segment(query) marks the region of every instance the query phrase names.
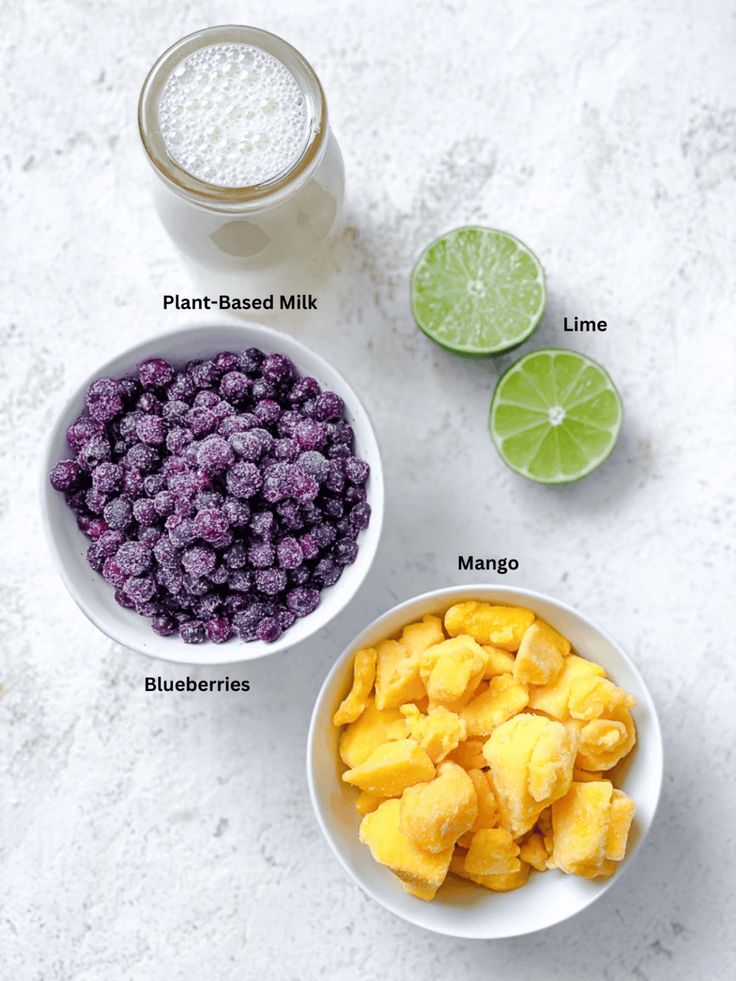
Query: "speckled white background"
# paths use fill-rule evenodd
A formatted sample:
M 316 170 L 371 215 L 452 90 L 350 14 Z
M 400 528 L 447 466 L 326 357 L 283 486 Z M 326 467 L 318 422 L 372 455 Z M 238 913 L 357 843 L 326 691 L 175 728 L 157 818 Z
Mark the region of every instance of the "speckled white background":
M 727 0 L 456 2 L 181 2 L 95 4 L 87 0 L 3 3 L 2 279 L 0 394 L 1 477 L 0 744 L 0 974 L 14 981 L 313 979 L 364 981 L 375 978 L 723 979 L 734 976 L 734 689 L 733 634 L 736 345 L 733 260 L 736 243 L 736 19 Z M 192 292 L 190 276 L 151 212 L 146 163 L 137 141 L 134 106 L 144 73 L 163 47 L 195 28 L 226 21 L 254 23 L 286 36 L 312 60 L 325 85 L 350 181 L 344 228 L 327 259 L 330 288 L 320 290 L 324 311 L 298 326 L 299 335 L 346 372 L 373 415 L 384 452 L 389 503 L 383 543 L 371 574 L 355 602 L 316 642 L 238 672 L 253 685 L 250 695 L 149 695 L 142 690 L 150 662 L 109 644 L 78 612 L 51 566 L 40 532 L 36 495 L 39 443 L 65 393 L 114 350 L 191 319 L 160 311 L 162 292 Z M 334 657 L 360 628 L 390 604 L 426 589 L 467 580 L 455 565 L 458 552 L 518 557 L 520 570 L 505 580 L 549 592 L 587 612 L 633 653 L 659 705 L 666 740 L 667 774 L 658 822 L 626 878 L 579 918 L 549 932 L 507 942 L 456 942 L 413 929 L 376 906 L 347 879 L 320 836 L 307 799 L 303 754 L 312 701 Z M 552 489 L 532 485 L 504 470 L 486 434 L 486 409 L 501 363 L 470 363 L 443 353 L 417 333 L 407 307 L 407 276 L 418 249 L 439 232 L 468 221 L 507 227 L 534 246 L 548 270 L 549 303 L 542 327 L 525 349 L 563 342 L 562 315 L 605 318 L 609 333 L 568 343 L 606 363 L 622 393 L 627 419 L 618 451 L 600 471 L 575 487 Z

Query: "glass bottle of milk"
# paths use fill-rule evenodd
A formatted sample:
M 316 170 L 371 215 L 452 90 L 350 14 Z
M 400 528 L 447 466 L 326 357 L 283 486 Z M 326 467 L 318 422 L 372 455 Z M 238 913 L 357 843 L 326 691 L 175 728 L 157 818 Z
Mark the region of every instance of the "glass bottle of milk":
M 343 199 L 344 171 L 340 150 L 329 128 L 325 96 L 317 75 L 301 54 L 279 37 L 251 27 L 224 26 L 205 29 L 183 38 L 166 51 L 153 66 L 143 86 L 139 104 L 139 128 L 144 147 L 159 180 L 154 181 L 157 208 L 167 232 L 188 257 L 210 270 L 257 274 L 260 283 L 277 269 L 310 258 L 335 224 Z

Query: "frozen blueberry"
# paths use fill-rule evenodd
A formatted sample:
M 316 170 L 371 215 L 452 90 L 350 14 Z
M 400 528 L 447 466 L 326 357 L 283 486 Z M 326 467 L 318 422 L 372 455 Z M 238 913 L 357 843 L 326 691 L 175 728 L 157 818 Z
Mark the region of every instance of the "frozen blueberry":
M 305 522 L 299 505 L 295 500 L 287 499 L 276 504 L 275 509 L 279 517 L 280 523 L 283 528 L 291 531 L 300 530 L 304 527 Z
M 294 377 L 295 373 L 294 365 L 285 355 L 277 353 L 271 353 L 265 357 L 261 367 L 263 377 L 270 381 L 278 383 L 284 383 L 289 381 Z
M 258 426 L 258 419 L 251 413 L 239 413 L 241 414 L 231 415 L 221 419 L 217 430 L 218 434 L 226 438 L 237 432 L 245 432 Z
M 138 377 L 141 384 L 144 388 L 163 388 L 170 385 L 174 379 L 175 372 L 171 364 L 165 360 L 160 358 L 151 358 L 138 365 Z
M 254 409 L 254 413 L 261 426 L 274 426 L 278 421 L 281 414 L 281 409 L 278 403 L 272 398 L 266 397 L 257 402 Z
M 100 546 L 99 541 L 93 541 L 88 548 L 86 555 L 88 563 L 94 571 L 101 572 L 106 556 Z
M 344 495 L 346 502 L 354 504 L 365 502 L 367 498 L 367 493 L 365 487 L 362 485 L 350 485 L 346 490 Z
M 124 540 L 124 536 L 121 531 L 113 530 L 107 530 L 101 537 L 98 543 L 102 554 L 106 557 L 113 557 Z
M 214 366 L 219 373 L 223 375 L 238 368 L 239 360 L 238 355 L 231 352 L 221 352 L 214 357 L 213 362 Z
M 163 409 L 163 405 L 153 392 L 147 391 L 140 396 L 136 404 L 137 409 L 144 415 L 153 415 L 158 417 L 162 416 Z
M 167 428 L 166 423 L 160 416 L 152 414 L 144 414 L 138 420 L 136 426 L 136 434 L 141 442 L 155 446 L 165 442 Z
M 159 636 L 166 637 L 173 635 L 177 630 L 177 625 L 176 621 L 172 615 L 168 613 L 163 613 L 152 618 L 152 628 Z
M 234 453 L 227 441 L 217 434 L 208 437 L 198 445 L 197 456 L 198 466 L 210 473 L 218 473 L 230 467 L 234 460 Z
M 74 421 L 69 427 L 66 434 L 67 442 L 72 450 L 78 453 L 87 442 L 94 436 L 99 436 L 104 434 L 104 428 L 103 424 L 87 416 L 83 416 Z
M 156 521 L 158 517 L 154 502 L 150 499 L 145 498 L 141 498 L 133 503 L 133 515 L 135 519 L 141 526 L 146 527 L 153 525 Z
M 111 446 L 109 440 L 103 435 L 94 435 L 82 447 L 77 456 L 77 462 L 82 469 L 89 471 L 93 471 L 100 463 L 111 460 Z
M 125 457 L 125 464 L 126 468 L 134 468 L 140 471 L 144 474 L 150 472 L 158 461 L 159 457 L 157 452 L 153 447 L 143 443 L 137 443 L 128 450 Z
M 349 456 L 342 461 L 342 465 L 345 476 L 350 483 L 359 485 L 365 483 L 369 474 L 369 466 L 366 462 L 355 456 Z
M 288 394 L 288 401 L 293 404 L 300 404 L 310 399 L 315 399 L 320 393 L 320 387 L 317 381 L 313 377 L 306 376 L 296 380 L 292 386 Z
M 90 539 L 97 541 L 107 532 L 109 526 L 103 518 L 99 517 L 94 517 L 89 520 L 85 532 Z
M 98 465 L 92 472 L 92 484 L 95 489 L 105 494 L 110 494 L 120 489 L 123 479 L 123 469 L 118 465 L 109 461 L 107 461 Z
M 337 564 L 343 566 L 348 565 L 353 563 L 357 557 L 358 551 L 358 546 L 355 541 L 348 538 L 341 538 L 335 544 L 332 551 L 332 556 Z
M 184 401 L 191 397 L 195 390 L 192 380 L 185 372 L 176 374 L 167 392 L 167 399 L 170 401 Z
M 116 563 L 126 576 L 136 576 L 143 572 L 150 566 L 151 558 L 151 554 L 149 550 L 138 542 L 132 541 L 122 543 L 115 556 Z
M 311 533 L 305 533 L 299 537 L 298 541 L 302 552 L 303 558 L 308 561 L 317 557 L 320 551 L 320 547 L 315 540 Z
M 157 514 L 161 517 L 167 517 L 173 513 L 175 509 L 175 498 L 173 493 L 169 490 L 162 490 L 154 497 L 154 506 Z
M 101 422 L 108 422 L 123 412 L 123 401 L 120 383 L 114 379 L 106 378 L 100 378 L 93 382 L 87 391 L 86 400 L 87 407 L 91 417 Z
M 257 569 L 265 569 L 273 566 L 275 559 L 275 551 L 273 546 L 270 542 L 254 540 L 248 545 L 248 560 L 253 567 Z
M 284 631 L 290 628 L 296 620 L 296 615 L 287 608 L 283 606 L 279 606 L 276 611 L 275 615 L 283 632 Z
M 129 447 L 140 440 L 137 434 L 137 425 L 143 413 L 137 410 L 134 410 L 123 415 L 119 422 L 118 433 L 120 439 Z
M 223 537 L 227 532 L 229 528 L 229 522 L 227 516 L 223 510 L 213 507 L 207 507 L 199 510 L 194 519 L 194 529 L 197 536 L 208 542 L 214 542 Z
M 284 590 L 287 585 L 287 579 L 286 572 L 280 569 L 274 568 L 267 569 L 258 569 L 254 574 L 255 585 L 258 590 L 268 596 L 275 596 Z
M 235 405 L 241 404 L 246 400 L 251 386 L 251 382 L 247 375 L 239 371 L 230 371 L 223 376 L 219 385 L 219 393 L 222 398 Z
M 166 402 L 163 406 L 162 411 L 163 418 L 171 422 L 183 419 L 190 408 L 187 402 L 175 399 L 175 400 Z
M 278 565 L 283 569 L 293 569 L 298 567 L 302 563 L 304 556 L 300 545 L 296 538 L 288 536 L 282 539 L 277 545 L 277 555 Z
M 156 591 L 156 584 L 154 579 L 150 576 L 136 575 L 132 575 L 124 581 L 123 590 L 137 605 L 151 599 Z
M 328 391 L 317 396 L 316 400 L 315 413 L 316 418 L 323 421 L 342 418 L 345 411 L 345 405 L 341 397 L 334 392 Z
M 115 590 L 114 597 L 116 602 L 125 609 L 134 610 L 136 609 L 136 605 L 135 600 L 126 594 L 123 588 L 119 588 Z
M 247 432 L 236 432 L 229 436 L 228 441 L 229 445 L 236 456 L 246 461 L 255 462 L 260 458 L 263 453 L 263 442 L 253 431 Z
M 311 571 L 307 565 L 303 564 L 297 568 L 288 571 L 288 581 L 291 586 L 299 586 L 304 585 L 311 579 Z
M 324 550 L 332 545 L 337 538 L 337 534 L 333 525 L 330 522 L 326 521 L 321 524 L 317 525 L 312 528 L 310 533 L 313 540 L 320 551 Z
M 259 349 L 252 347 L 241 353 L 238 358 L 238 366 L 239 370 L 249 375 L 258 373 L 264 360 L 264 355 Z
M 196 436 L 202 436 L 210 434 L 216 429 L 219 422 L 218 418 L 210 409 L 202 407 L 190 409 L 185 418 L 185 423 Z
M 186 550 L 182 557 L 182 563 L 186 571 L 193 577 L 202 577 L 209 574 L 214 568 L 216 563 L 216 554 L 211 548 L 203 546 L 195 546 Z
M 140 543 L 151 551 L 163 535 L 161 529 L 153 526 L 149 526 L 140 531 L 138 539 Z
M 174 513 L 165 520 L 166 527 L 171 543 L 176 547 L 182 547 L 192 542 L 197 537 L 194 528 L 194 524 L 192 519 L 179 513 Z
M 201 407 L 210 409 L 214 409 L 220 401 L 220 398 L 217 393 L 210 389 L 203 389 L 197 393 L 193 401 L 193 405 L 196 407 Z
M 345 510 L 344 500 L 338 496 L 325 495 L 322 499 L 322 507 L 324 514 L 334 519 L 342 517 Z
M 206 638 L 206 629 L 204 624 L 198 620 L 191 620 L 180 625 L 179 630 L 179 634 L 182 640 L 188 644 L 200 644 L 204 642 Z
M 185 573 L 183 577 L 183 584 L 185 593 L 193 600 L 197 597 L 202 596 L 209 592 L 211 587 L 209 580 L 203 577 L 198 577 Z
M 132 499 L 140 496 L 143 491 L 144 475 L 139 469 L 133 467 L 124 469 L 124 473 L 122 487 L 122 494 Z
M 229 496 L 224 503 L 222 509 L 226 516 L 230 525 L 234 528 L 241 528 L 246 526 L 250 519 L 250 509 L 245 502 Z
M 337 582 L 343 569 L 330 557 L 323 557 L 317 564 L 313 572 L 313 577 L 316 582 L 320 583 L 324 586 L 330 586 Z
M 115 497 L 104 506 L 103 514 L 104 518 L 109 528 L 116 530 L 124 530 L 131 524 L 133 516 L 131 504 L 129 500 L 123 497 Z
M 195 497 L 195 504 L 197 509 L 212 508 L 221 509 L 224 499 L 223 495 L 219 491 L 207 489 L 197 493 Z
M 223 585 L 228 582 L 230 572 L 226 566 L 222 564 L 215 567 L 209 575 L 208 577 L 211 582 L 216 585 Z
M 301 450 L 319 450 L 325 445 L 327 438 L 327 433 L 325 424 L 314 419 L 302 419 L 296 426 L 294 432 L 294 437 Z
M 219 644 L 227 642 L 230 638 L 232 634 L 232 627 L 230 621 L 226 618 L 220 617 L 206 621 L 206 630 L 208 639 L 212 642 Z
M 228 569 L 235 570 L 244 568 L 247 564 L 248 560 L 247 551 L 243 542 L 236 542 L 225 551 L 223 555 L 223 562 Z
M 359 502 L 352 510 L 349 517 L 351 522 L 357 530 L 362 530 L 368 527 L 371 513 L 371 508 L 369 504 L 365 502 Z
M 337 445 L 352 446 L 354 439 L 354 433 L 352 428 L 345 420 L 341 419 L 327 424 L 327 434 L 330 445 L 333 447 Z
M 273 451 L 275 458 L 280 461 L 289 462 L 295 462 L 298 456 L 300 448 L 294 440 L 287 438 L 276 439 L 274 444 Z
M 277 393 L 277 388 L 275 384 L 263 378 L 257 378 L 253 383 L 251 390 L 251 397 L 254 403 L 256 403 L 266 399 L 270 400 L 274 399 Z
M 229 402 L 221 398 L 212 410 L 220 422 L 227 418 L 232 418 L 238 414 L 238 410 Z M 218 429 L 220 424 L 218 421 Z
M 323 454 L 315 450 L 308 450 L 299 454 L 297 461 L 302 469 L 320 483 L 325 481 L 330 470 L 330 466 L 328 461 Z
M 104 578 L 114 586 L 118 587 L 122 587 L 126 580 L 126 575 L 120 568 L 115 557 L 110 557 L 105 560 L 102 569 L 102 574 Z
M 276 524 L 274 516 L 271 511 L 260 511 L 253 514 L 251 521 L 251 530 L 254 535 L 268 540 L 272 537 L 275 531 Z
M 228 581 L 229 587 L 233 590 L 244 593 L 249 593 L 253 586 L 253 576 L 250 571 L 242 570 L 237 570 L 230 573 Z
M 195 616 L 200 619 L 206 620 L 215 616 L 219 610 L 221 603 L 221 597 L 215 592 L 209 592 L 195 599 L 193 603 L 192 610 Z
M 318 589 L 302 586 L 298 586 L 286 593 L 286 604 L 288 609 L 298 617 L 304 617 L 314 611 L 319 603 L 320 597 L 320 593 Z
M 287 410 L 280 415 L 277 424 L 277 431 L 280 436 L 285 437 L 292 437 L 297 426 L 302 420 L 302 416 L 298 411 L 292 410 Z
M 142 387 L 138 379 L 133 377 L 128 377 L 119 380 L 121 393 L 125 404 L 130 405 L 135 402 L 140 395 Z
M 314 500 L 317 496 L 319 492 L 319 485 L 316 480 L 305 471 L 297 464 L 290 466 L 288 473 L 282 482 L 282 488 L 286 496 L 292 497 L 301 502 L 306 502 Z
M 263 483 L 263 479 L 257 466 L 250 462 L 242 461 L 234 464 L 228 471 L 226 475 L 226 485 L 229 493 L 238 498 L 247 499 L 252 497 L 260 491 Z
M 266 617 L 259 622 L 256 629 L 256 638 L 266 643 L 272 643 L 278 639 L 282 632 L 281 625 L 276 617 Z
M 52 486 L 55 490 L 62 492 L 70 490 L 76 487 L 79 483 L 83 472 L 81 466 L 74 460 L 67 459 L 59 462 L 52 468 L 49 479 Z
M 346 479 L 343 472 L 343 468 L 339 461 L 331 461 L 328 462 L 328 472 L 324 482 L 325 488 L 333 493 L 342 494 L 346 484 Z

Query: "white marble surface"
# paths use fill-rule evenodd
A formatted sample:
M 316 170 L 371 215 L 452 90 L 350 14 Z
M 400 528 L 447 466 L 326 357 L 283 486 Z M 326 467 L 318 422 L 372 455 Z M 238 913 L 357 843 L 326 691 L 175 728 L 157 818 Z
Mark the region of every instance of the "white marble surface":
M 89 0 L 37 0 L 3 7 L 2 269 L 0 663 L 3 770 L 0 780 L 1 974 L 16 981 L 116 981 L 120 979 L 415 979 L 437 977 L 539 979 L 721 979 L 736 975 L 733 947 L 735 679 L 732 643 L 734 489 L 736 485 L 734 283 L 736 141 L 734 13 L 727 0 L 634 2 L 306 2 L 92 4 Z M 253 688 L 249 696 L 144 694 L 142 681 L 152 664 L 107 642 L 77 611 L 51 566 L 40 532 L 36 498 L 38 445 L 64 393 L 113 350 L 191 319 L 161 312 L 161 293 L 193 290 L 188 274 L 154 218 L 134 121 L 138 87 L 152 59 L 176 37 L 207 24 L 245 19 L 284 35 L 307 54 L 323 79 L 349 174 L 346 226 L 328 257 L 329 288 L 321 291 L 326 312 L 305 320 L 297 333 L 345 372 L 367 402 L 383 444 L 389 497 L 384 540 L 371 575 L 353 605 L 314 643 L 243 670 Z M 575 921 L 523 940 L 468 944 L 423 933 L 378 908 L 347 879 L 322 840 L 307 800 L 303 754 L 311 703 L 332 660 L 359 628 L 390 604 L 430 587 L 467 580 L 456 568 L 457 553 L 517 556 L 521 569 L 504 581 L 547 591 L 589 613 L 635 656 L 660 708 L 668 752 L 664 796 L 654 832 L 623 881 Z M 534 247 L 547 268 L 550 299 L 543 325 L 527 348 L 560 342 L 563 314 L 605 318 L 609 333 L 570 344 L 605 362 L 621 390 L 627 418 L 619 449 L 604 468 L 577 486 L 549 490 L 507 473 L 486 436 L 486 409 L 501 363 L 470 362 L 441 353 L 416 331 L 407 306 L 407 277 L 417 250 L 437 233 L 470 220 L 510 228 Z

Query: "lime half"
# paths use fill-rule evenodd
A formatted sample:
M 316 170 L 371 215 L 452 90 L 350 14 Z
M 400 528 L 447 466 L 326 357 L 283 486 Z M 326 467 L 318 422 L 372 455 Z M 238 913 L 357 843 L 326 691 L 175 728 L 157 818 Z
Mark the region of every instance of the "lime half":
M 541 318 L 545 303 L 544 272 L 536 256 L 520 241 L 506 232 L 482 227 L 470 226 L 453 230 L 430 244 L 420 257 L 412 273 L 411 294 L 413 315 L 419 328 L 438 344 L 456 353 L 475 356 L 498 355 L 522 343 L 536 328 Z
M 499 453 L 509 467 L 523 476 L 538 482 L 552 484 L 575 481 L 591 472 L 607 458 L 615 446 L 622 424 L 622 408 L 619 396 L 609 376 L 600 365 L 581 354 L 567 350 L 547 349 L 533 352 L 522 357 L 500 378 L 492 399 L 490 413 L 490 431 Z

